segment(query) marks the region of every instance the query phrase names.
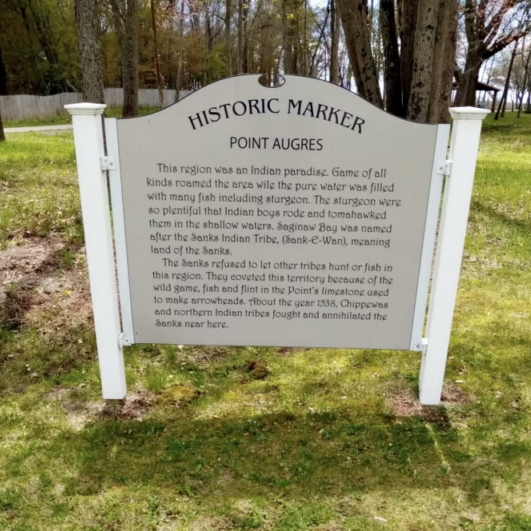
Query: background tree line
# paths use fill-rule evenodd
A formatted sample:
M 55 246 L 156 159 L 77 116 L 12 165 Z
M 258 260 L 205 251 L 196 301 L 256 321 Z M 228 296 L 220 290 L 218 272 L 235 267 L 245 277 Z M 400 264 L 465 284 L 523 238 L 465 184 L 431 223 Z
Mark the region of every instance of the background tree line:
M 83 91 L 85 100 L 103 101 L 103 86 L 124 86 L 124 116 L 132 116 L 138 113 L 138 88 L 159 88 L 161 106 L 163 102 L 162 88 L 194 90 L 223 77 L 241 73 L 264 73 L 270 82 L 283 73 L 319 77 L 353 90 L 372 103 L 396 115 L 420 122 L 443 122 L 448 120 L 448 108 L 453 96 L 459 105 L 476 105 L 476 84 L 482 74 L 506 64 L 507 50 L 518 49 L 523 61 L 513 72 L 519 72 L 519 98 L 530 93 L 529 43 L 524 40 L 531 29 L 531 0 L 330 0 L 322 6 L 308 0 L 0 0 L 0 94 L 17 93 L 50 94 L 66 91 Z

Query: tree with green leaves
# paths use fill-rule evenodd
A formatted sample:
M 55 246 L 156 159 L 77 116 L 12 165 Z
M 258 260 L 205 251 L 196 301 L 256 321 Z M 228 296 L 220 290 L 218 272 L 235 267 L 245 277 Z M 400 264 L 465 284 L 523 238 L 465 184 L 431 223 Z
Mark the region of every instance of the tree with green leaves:
M 76 49 L 76 38 L 74 0 L 0 0 L 0 93 L 54 94 L 58 92 L 77 91 L 81 88 L 79 64 L 77 54 L 71 52 Z

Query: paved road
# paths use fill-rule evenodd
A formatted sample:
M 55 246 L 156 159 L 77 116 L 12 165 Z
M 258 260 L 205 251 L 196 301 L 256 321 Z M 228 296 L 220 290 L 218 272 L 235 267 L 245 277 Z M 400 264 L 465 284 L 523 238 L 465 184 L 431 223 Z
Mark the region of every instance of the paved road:
M 4 128 L 4 133 L 20 133 L 33 132 L 48 131 L 52 131 L 71 130 L 73 125 L 69 124 L 67 125 L 58 125 L 36 126 L 21 127 L 11 128 Z

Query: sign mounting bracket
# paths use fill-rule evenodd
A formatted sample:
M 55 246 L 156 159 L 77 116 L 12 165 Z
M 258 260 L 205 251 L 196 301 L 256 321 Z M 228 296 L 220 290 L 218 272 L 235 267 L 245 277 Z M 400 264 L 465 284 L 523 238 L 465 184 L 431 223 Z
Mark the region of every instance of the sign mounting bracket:
M 106 156 L 102 156 L 101 159 L 101 167 L 102 171 L 109 171 L 116 170 L 116 162 L 114 158 L 115 157 Z
M 451 176 L 452 166 L 452 161 L 450 160 L 445 160 L 438 165 L 436 173 L 443 176 L 449 177 Z
M 125 333 L 120 333 L 118 336 L 118 343 L 121 349 L 122 348 L 127 346 L 131 346 L 133 343 L 132 339 L 124 334 Z

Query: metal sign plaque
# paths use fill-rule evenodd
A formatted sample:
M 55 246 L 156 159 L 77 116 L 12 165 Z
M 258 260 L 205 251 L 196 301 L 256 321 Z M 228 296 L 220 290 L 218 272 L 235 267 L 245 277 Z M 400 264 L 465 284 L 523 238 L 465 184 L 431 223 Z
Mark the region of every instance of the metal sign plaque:
M 418 311 L 418 290 L 427 290 L 427 282 L 420 282 L 427 261 L 422 259 L 431 189 L 435 178 L 435 157 L 438 126 L 414 124 L 387 114 L 346 90 L 316 79 L 288 76 L 284 85 L 275 89 L 262 86 L 255 74 L 221 80 L 196 92 L 172 106 L 149 116 L 117 121 L 118 147 L 125 229 L 125 242 L 134 342 L 147 343 L 294 346 L 409 349 L 425 308 Z

